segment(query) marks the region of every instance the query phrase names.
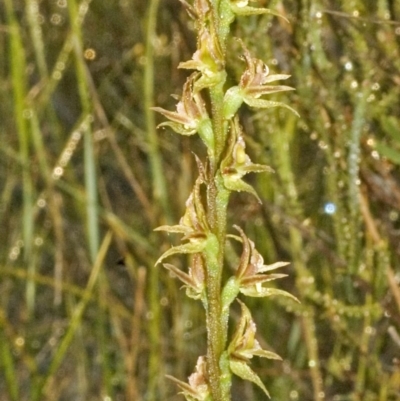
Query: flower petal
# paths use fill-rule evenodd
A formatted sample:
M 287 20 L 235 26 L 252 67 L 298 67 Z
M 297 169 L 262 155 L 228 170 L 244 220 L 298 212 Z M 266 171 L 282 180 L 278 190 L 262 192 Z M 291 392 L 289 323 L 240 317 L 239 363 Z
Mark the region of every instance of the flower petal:
M 259 86 L 249 86 L 247 87 L 245 92 L 246 96 L 253 96 L 258 97 L 263 95 L 275 93 L 285 91 L 296 90 L 292 87 L 291 87 L 283 85 L 271 85 L 273 86 L 267 85 L 261 85 Z
M 242 287 L 240 288 L 240 292 L 247 296 L 256 297 L 266 297 L 278 295 L 280 296 L 284 296 L 290 298 L 296 302 L 300 303 L 300 301 L 294 296 L 286 291 L 273 288 L 268 288 L 252 286 L 250 287 Z
M 196 397 L 197 395 L 196 391 L 187 383 L 180 380 L 170 375 L 165 375 L 166 378 L 172 381 L 176 384 L 177 384 L 180 389 L 181 389 L 183 394 L 184 394 L 185 398 L 189 395 L 192 397 Z
M 250 193 L 255 196 L 260 204 L 263 203 L 254 188 L 250 185 L 244 182 L 244 181 L 237 177 L 224 175 L 223 178 L 224 182 L 224 186 L 231 191 L 246 192 Z
M 275 263 L 268 265 L 263 265 L 260 269 L 259 267 L 258 272 L 263 273 L 270 271 L 286 266 L 290 264 L 289 262 L 275 262 Z
M 241 254 L 239 266 L 236 273 L 236 277 L 240 280 L 245 273 L 250 260 L 251 250 L 251 245 L 248 238 L 245 234 L 241 227 L 234 225 L 233 227 L 240 233 L 242 244 L 243 242 L 243 247 L 242 254 Z
M 272 281 L 278 279 L 289 276 L 286 274 L 255 274 L 257 275 L 247 276 L 243 277 L 240 281 L 241 282 L 241 286 L 249 286 L 254 285 L 261 284 L 268 281 Z
M 282 360 L 282 358 L 277 354 L 271 351 L 261 349 L 259 350 L 252 351 L 254 356 L 263 357 L 269 359 L 278 360 Z
M 243 175 L 250 173 L 272 172 L 274 172 L 274 171 L 271 167 L 266 165 L 256 164 L 251 163 L 249 165 L 241 167 L 239 171 L 243 173 Z
M 166 375 L 166 377 L 176 383 L 181 390 L 187 401 L 211 401 L 206 368 L 206 359 L 204 356 L 200 356 L 197 361 L 195 372 L 191 374 L 188 379 L 188 383 L 182 381 L 170 375 Z
M 187 235 L 188 234 L 192 232 L 193 230 L 192 228 L 184 225 L 175 225 L 171 226 L 167 225 L 162 225 L 164 226 L 160 226 L 154 229 L 154 231 L 164 231 L 170 233 L 179 233 Z
M 196 128 L 192 128 L 186 127 L 180 123 L 174 122 L 163 122 L 156 127 L 158 128 L 167 126 L 171 128 L 177 133 L 181 135 L 187 136 L 191 136 L 195 134 L 197 132 Z
M 230 368 L 233 373 L 238 376 L 244 380 L 251 381 L 262 389 L 266 395 L 270 398 L 270 396 L 266 388 L 259 377 L 249 366 L 246 362 L 238 360 L 234 360 L 230 359 L 229 364 Z
M 231 2 L 231 7 L 234 13 L 238 15 L 245 16 L 255 15 L 266 14 L 273 15 L 279 17 L 283 19 L 289 23 L 289 22 L 284 16 L 269 9 L 263 8 L 257 8 L 249 6 L 241 6 L 241 3 L 245 3 L 243 2 L 239 2 L 235 1 L 237 2 Z
M 172 247 L 162 254 L 155 264 L 156 265 L 163 261 L 166 258 L 175 254 L 188 254 L 199 253 L 203 251 L 208 241 L 204 240 L 199 240 L 201 241 L 197 241 L 189 242 L 185 244 L 173 247 Z
M 266 108 L 283 107 L 289 110 L 295 114 L 298 118 L 300 116 L 297 111 L 292 108 L 284 103 L 262 99 L 253 98 L 249 96 L 245 96 L 244 99 L 245 103 L 252 107 L 257 108 Z
M 163 115 L 172 121 L 183 125 L 187 124 L 191 123 L 190 122 L 187 116 L 177 112 L 173 112 L 162 108 L 160 107 L 151 107 L 151 110 L 155 111 Z
M 180 269 L 173 265 L 168 263 L 164 263 L 163 266 L 172 273 L 187 286 L 194 286 L 195 284 L 193 280 L 188 274 L 184 272 Z

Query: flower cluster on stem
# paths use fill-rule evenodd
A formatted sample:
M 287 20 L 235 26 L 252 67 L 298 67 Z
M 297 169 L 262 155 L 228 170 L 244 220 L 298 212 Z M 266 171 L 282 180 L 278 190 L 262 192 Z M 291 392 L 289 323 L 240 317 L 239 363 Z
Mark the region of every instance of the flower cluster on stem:
M 185 0 L 180 0 L 195 24 L 197 32 L 197 49 L 190 60 L 180 63 L 179 68 L 194 70 L 184 85 L 182 95 L 174 112 L 158 107 L 153 108 L 169 120 L 160 124 L 171 128 L 180 135 L 199 135 L 207 149 L 207 158 L 203 162 L 196 157 L 199 175 L 186 203 L 186 210 L 178 225 L 160 227 L 156 230 L 182 234 L 182 243 L 169 249 L 158 259 L 157 264 L 170 256 L 180 254 L 190 254 L 191 262 L 187 272 L 170 263 L 163 263 L 164 267 L 176 276 L 183 284 L 189 297 L 202 301 L 205 310 L 207 330 L 207 353 L 199 358 L 194 372 L 187 383 L 169 376 L 178 386 L 188 401 L 229 401 L 232 374 L 255 383 L 268 395 L 267 390 L 258 376 L 250 367 L 251 357 L 258 356 L 273 359 L 280 359 L 278 355 L 261 348 L 255 337 L 256 326 L 246 305 L 236 297 L 240 294 L 255 297 L 286 296 L 296 300 L 290 293 L 263 285 L 286 275 L 269 272 L 288 264 L 282 261 L 267 266 L 253 243 L 239 226 L 234 226 L 240 235 L 227 234 L 227 208 L 231 191 L 246 192 L 254 195 L 261 202 L 254 188 L 243 180 L 244 176 L 250 173 L 272 172 L 271 167 L 253 163 L 246 153 L 245 135 L 239 121 L 238 110 L 243 103 L 254 108 L 284 107 L 294 112 L 290 107 L 282 103 L 265 99 L 264 95 L 291 90 L 290 86 L 270 84 L 275 81 L 290 78 L 283 74 L 271 74 L 264 62 L 252 56 L 242 41 L 243 57 L 246 65 L 238 85 L 225 89 L 227 73 L 225 68 L 226 50 L 226 41 L 231 24 L 237 15 L 276 14 L 268 9 L 249 6 L 249 0 L 194 0 L 190 3 Z M 224 283 L 221 278 L 224 267 L 224 248 L 227 240 L 236 240 L 242 244 L 242 253 L 234 275 Z M 230 306 L 237 299 L 241 307 L 242 316 L 231 341 L 228 345 L 228 323 Z M 204 100 L 210 98 L 210 106 Z

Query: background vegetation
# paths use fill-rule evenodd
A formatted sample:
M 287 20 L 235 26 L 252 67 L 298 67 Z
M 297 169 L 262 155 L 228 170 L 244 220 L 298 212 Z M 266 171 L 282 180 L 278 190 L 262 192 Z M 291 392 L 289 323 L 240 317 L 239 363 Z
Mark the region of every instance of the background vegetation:
M 186 14 L 177 0 L 66 1 L 6 0 L 0 3 L 0 309 L 0 400 L 178 400 L 175 386 L 164 379 L 166 373 L 185 379 L 205 347 L 205 326 L 201 308 L 186 298 L 166 271 L 152 267 L 159 256 L 175 239 L 152 231 L 158 225 L 178 221 L 197 172 L 192 152 L 202 153 L 202 146 L 196 139 L 179 137 L 168 129 L 155 132 L 158 119 L 150 109 L 153 104 L 172 110 L 176 101 L 169 95 L 178 92 L 187 74 L 176 69 L 178 62 L 191 58 L 196 40 Z M 274 400 L 384 401 L 400 399 L 400 174 L 400 3 L 395 1 L 329 0 L 271 1 L 258 4 L 281 12 L 291 23 L 267 15 L 239 19 L 234 25 L 229 53 L 231 80 L 238 80 L 244 67 L 236 37 L 242 37 L 253 54 L 266 62 L 274 72 L 291 74 L 290 84 L 297 91 L 275 96 L 301 113 L 300 120 L 283 108 L 254 113 L 245 109 L 241 116 L 253 160 L 273 166 L 275 174 L 251 177 L 263 201 L 262 206 L 248 194 L 234 195 L 230 204 L 236 220 L 255 241 L 267 264 L 280 260 L 290 261 L 289 278 L 278 283 L 301 300 L 299 307 L 276 298 L 251 304 L 261 344 L 281 355 L 285 361 L 253 361 L 254 369 L 266 384 Z M 234 394 L 236 400 L 264 399 L 252 385 L 237 381 Z M 237 250 L 229 249 L 228 266 L 237 259 Z

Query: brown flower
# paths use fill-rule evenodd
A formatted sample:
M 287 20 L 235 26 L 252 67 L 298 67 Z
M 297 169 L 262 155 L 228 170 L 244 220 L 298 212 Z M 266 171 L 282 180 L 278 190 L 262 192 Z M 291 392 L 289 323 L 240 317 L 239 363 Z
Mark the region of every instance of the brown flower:
M 182 96 L 176 107 L 176 112 L 172 112 L 159 107 L 153 107 L 152 109 L 162 114 L 172 121 L 162 123 L 158 126 L 169 126 L 176 132 L 182 135 L 193 135 L 197 132 L 202 121 L 209 120 L 209 116 L 208 116 L 204 101 L 199 93 L 193 93 L 193 86 L 199 75 L 198 73 L 194 73 L 189 76 L 184 85 Z
M 228 148 L 226 156 L 221 164 L 222 177 L 226 188 L 232 191 L 244 191 L 253 194 L 259 201 L 261 204 L 261 201 L 253 187 L 246 183 L 242 179 L 243 176 L 250 173 L 270 172 L 274 171 L 269 166 L 253 163 L 245 151 L 245 143 L 240 125 L 237 117 L 231 122 L 230 139 L 230 144 Z
M 205 268 L 203 259 L 201 255 L 198 253 L 193 255 L 192 263 L 189 269 L 188 273 L 183 272 L 182 270 L 171 264 L 166 263 L 162 265 L 172 273 L 177 276 L 178 279 L 183 282 L 186 289 L 187 296 L 193 299 L 202 299 L 204 294 L 205 282 Z
M 270 359 L 282 360 L 275 352 L 263 350 L 255 337 L 256 331 L 256 325 L 252 318 L 249 310 L 244 303 L 238 300 L 241 306 L 242 312 L 241 319 L 231 342 L 228 348 L 229 360 L 230 369 L 231 369 L 233 373 L 245 380 L 249 380 L 257 385 L 269 396 L 268 392 L 264 385 L 256 373 L 249 366 L 250 359 L 254 356 L 264 357 Z
M 200 356 L 197 361 L 195 371 L 188 379 L 188 383 L 179 380 L 172 376 L 168 375 L 166 377 L 175 382 L 182 391 L 181 394 L 183 394 L 187 401 L 211 401 L 211 398 L 209 390 L 207 371 L 206 358 L 205 356 Z
M 247 67 L 241 77 L 239 86 L 234 86 L 227 90 L 224 99 L 224 117 L 229 120 L 234 116 L 243 102 L 252 107 L 259 108 L 286 107 L 297 115 L 299 114 L 289 106 L 283 103 L 259 98 L 263 95 L 285 91 L 294 90 L 294 88 L 283 85 L 270 85 L 271 82 L 284 79 L 288 79 L 291 75 L 281 74 L 270 74 L 269 68 L 262 60 L 251 57 L 250 53 L 241 40 L 239 40 L 244 50 L 244 57 Z
M 193 55 L 191 60 L 179 63 L 179 68 L 190 69 L 194 69 L 201 72 L 201 77 L 196 82 L 194 86 L 194 91 L 197 92 L 205 88 L 214 86 L 219 83 L 225 81 L 226 72 L 224 70 L 224 57 L 220 46 L 219 41 L 212 24 L 208 28 L 205 24 L 201 24 L 199 30 L 197 50 Z

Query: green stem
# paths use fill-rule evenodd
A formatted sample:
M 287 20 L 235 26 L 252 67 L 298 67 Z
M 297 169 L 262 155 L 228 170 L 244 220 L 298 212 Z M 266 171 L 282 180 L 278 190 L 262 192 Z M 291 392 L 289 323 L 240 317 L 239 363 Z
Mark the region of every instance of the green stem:
M 91 262 L 94 263 L 98 252 L 100 239 L 98 213 L 97 179 L 95 155 L 91 122 L 90 121 L 83 127 L 84 131 L 84 161 L 85 181 L 86 203 L 87 231 Z M 83 20 L 87 12 L 90 1 L 88 0 L 82 3 L 78 6 L 77 2 L 75 0 L 68 2 L 68 7 L 73 35 L 73 43 L 75 55 L 76 67 L 76 72 L 78 83 L 78 87 L 83 117 L 92 116 L 92 104 L 89 93 L 87 74 L 87 68 L 83 56 L 83 44 L 81 26 Z
M 34 0 L 26 0 L 26 14 L 29 26 L 30 34 L 32 41 L 36 60 L 41 79 L 46 79 L 48 76 L 48 70 L 45 57 L 43 36 L 42 29 L 39 18 L 40 16 L 38 2 Z
M 228 365 L 221 363 L 221 358 L 226 345 L 227 329 L 227 323 L 222 318 L 221 287 L 221 282 L 223 262 L 223 244 L 218 237 L 210 234 L 209 245 L 204 252 L 207 266 L 207 307 L 206 314 L 207 336 L 207 363 L 210 388 L 213 401 L 230 401 L 230 382 L 226 385 L 226 377 L 230 377 Z
M 159 0 L 151 0 L 149 5 L 146 29 L 146 61 L 144 71 L 144 106 L 145 110 L 146 126 L 148 145 L 148 152 L 151 169 L 153 194 L 155 201 L 160 204 L 164 215 L 169 222 L 172 221 L 168 197 L 167 187 L 159 149 L 159 144 L 156 131 L 155 112 L 150 108 L 154 106 L 154 40 L 156 36 L 156 32 L 157 14 L 159 6 Z
M 350 133 L 349 134 L 348 165 L 347 169 L 348 173 L 348 199 L 349 221 L 348 254 L 347 256 L 349 273 L 356 274 L 358 269 L 359 263 L 361 239 L 359 235 L 360 229 L 360 219 L 361 221 L 359 200 L 360 194 L 359 169 L 361 146 L 361 135 L 366 119 L 367 98 L 369 94 L 369 90 L 365 88 L 358 98 L 357 105 L 354 112 L 354 117 Z M 350 296 L 353 292 L 352 286 L 350 288 Z
M 217 166 L 221 159 L 226 142 L 227 131 L 223 115 L 223 82 L 209 90 L 212 104 L 212 116 L 215 141 L 215 160 L 211 161 L 211 167 L 213 179 L 209 184 L 207 192 L 208 214 L 209 225 L 215 235 L 216 245 L 206 252 L 207 272 L 207 293 L 208 307 L 206 312 L 207 316 L 207 357 L 211 392 L 214 401 L 230 401 L 230 380 L 221 380 L 222 377 L 230 379 L 229 366 L 221 361 L 221 357 L 226 345 L 227 333 L 227 320 L 222 318 L 221 286 L 224 258 L 224 251 L 226 232 L 227 209 L 230 193 L 223 185 L 221 174 Z
M 212 114 L 213 128 L 215 140 L 215 161 L 217 164 L 220 160 L 224 150 L 226 144 L 227 130 L 227 125 L 224 119 L 223 114 L 223 105 L 224 95 L 223 86 L 225 82 L 225 78 L 221 83 L 210 89 L 210 94 L 212 109 Z
M 226 232 L 227 209 L 230 192 L 224 187 L 219 167 L 227 141 L 227 125 L 223 114 L 224 86 L 226 78 L 225 70 L 221 76 L 221 81 L 209 90 L 211 102 L 213 131 L 215 140 L 214 159 L 210 160 L 211 178 L 207 190 L 208 223 L 214 235 L 212 239 L 216 242 L 204 252 L 207 266 L 207 306 L 206 313 L 207 335 L 207 362 L 210 390 L 213 401 L 230 401 L 231 376 L 225 350 L 227 339 L 228 323 L 222 310 L 221 294 L 222 290 L 222 278 L 224 259 L 224 252 Z M 214 28 L 224 54 L 226 46 L 226 36 L 220 31 L 220 0 L 212 0 L 211 4 Z
M 157 14 L 159 7 L 159 0 L 151 0 L 149 4 L 146 27 L 146 62 L 144 70 L 144 101 L 149 160 L 151 168 L 153 196 L 156 204 L 160 204 L 162 211 L 162 215 L 169 224 L 172 220 L 170 206 L 168 200 L 167 186 L 159 148 L 159 144 L 156 130 L 155 113 L 151 108 L 154 104 L 154 40 L 156 36 L 157 18 Z M 149 290 L 149 303 L 152 315 L 149 325 L 149 334 L 151 346 L 148 369 L 148 389 L 146 399 L 152 401 L 159 399 L 158 389 L 160 381 L 161 351 L 160 337 L 161 338 L 160 318 L 161 314 L 159 300 L 159 267 L 153 265 L 150 269 L 148 286 Z
M 31 114 L 31 110 L 27 109 L 26 98 L 27 93 L 26 84 L 26 64 L 25 53 L 19 24 L 16 18 L 12 0 L 7 0 L 5 4 L 10 33 L 10 50 L 11 70 L 14 104 L 14 112 L 19 143 L 19 155 L 22 162 L 23 214 L 22 235 L 24 250 L 24 263 L 26 264 L 29 274 L 26 287 L 26 301 L 29 314 L 33 312 L 36 288 L 32 278 L 35 273 L 35 268 L 32 256 L 32 249 L 34 232 L 33 193 L 33 185 L 30 170 L 30 133 L 27 121 Z
M 221 374 L 219 365 L 219 361 L 223 350 L 223 336 L 221 332 L 221 324 L 220 320 L 221 312 L 220 282 L 221 272 L 221 268 L 217 258 L 220 251 L 217 238 L 215 250 L 206 252 L 207 272 L 207 309 L 206 314 L 207 336 L 207 356 L 208 372 L 212 396 L 214 401 L 223 401 L 220 385 L 220 378 Z

